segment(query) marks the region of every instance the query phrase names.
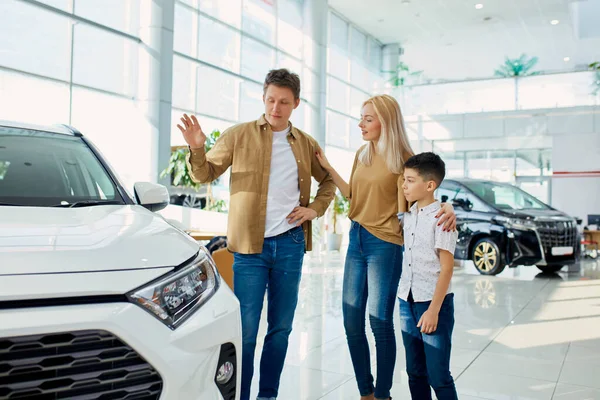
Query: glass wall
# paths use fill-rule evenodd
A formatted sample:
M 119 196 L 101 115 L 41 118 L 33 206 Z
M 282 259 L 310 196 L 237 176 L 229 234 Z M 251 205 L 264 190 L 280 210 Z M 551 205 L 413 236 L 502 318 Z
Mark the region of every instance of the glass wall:
M 185 145 L 176 124 L 183 112 L 196 114 L 206 131 L 223 130 L 236 123 L 257 118 L 263 112 L 262 83 L 267 72 L 272 68 L 285 67 L 300 75 L 302 82 L 302 103 L 291 118 L 295 125 L 310 132 L 312 122 L 324 118 L 328 129 L 327 144 L 341 148 L 351 164 L 354 150 L 362 143 L 356 126 L 360 112 L 360 104 L 380 86 L 381 43 L 330 11 L 324 23 L 329 25 L 326 71 L 320 70 L 315 41 L 310 32 L 311 21 L 304 21 L 308 0 L 172 0 L 174 5 L 172 71 L 171 146 Z M 141 111 L 147 108 L 143 100 L 148 94 L 146 50 L 140 38 L 142 17 L 150 11 L 145 0 L 2 0 L 0 4 L 0 119 L 47 125 L 65 123 L 73 125 L 96 143 L 129 187 L 137 180 L 155 180 L 156 160 L 151 154 L 156 151 L 155 125 Z M 324 73 L 329 94 L 322 110 L 317 109 L 319 91 L 314 90 Z
M 329 43 L 327 55 L 327 98 L 326 115 L 327 125 L 326 141 L 328 146 L 332 146 L 347 150 L 352 154 L 349 163 L 353 163 L 353 154 L 363 142 L 357 125 L 360 117 L 360 109 L 363 102 L 382 87 L 381 63 L 382 47 L 378 41 L 364 33 L 335 13 L 331 12 L 329 16 L 329 30 L 328 37 Z
M 552 149 L 532 149 L 526 150 L 461 151 L 457 152 L 438 152 L 446 164 L 446 178 L 467 178 L 489 180 L 514 184 L 529 192 L 544 202 L 550 203 L 550 188 L 552 172 L 551 157 Z
M 397 95 L 407 115 L 426 114 L 453 114 L 550 108 L 596 105 L 600 104 L 600 97 L 592 94 L 595 76 L 593 72 L 585 71 L 581 72 L 530 76 L 518 78 L 483 80 L 422 85 L 401 88 Z
M 262 83 L 268 70 L 275 67 L 285 67 L 300 75 L 303 89 L 301 106 L 293 113 L 292 122 L 298 127 L 308 130 L 317 113 L 315 102 L 317 93 L 312 93 L 311 88 L 320 75 L 312 57 L 314 41 L 304 30 L 304 0 L 281 0 L 277 1 L 251 0 L 177 0 L 175 7 L 175 29 L 173 99 L 173 117 L 185 112 L 196 113 L 208 130 L 221 129 L 237 122 L 258 118 L 262 111 Z M 362 142 L 356 129 L 361 105 L 381 84 L 381 44 L 331 11 L 329 17 L 327 61 L 327 101 L 326 110 L 327 144 L 352 151 L 358 148 Z M 172 145 L 183 145 L 181 134 L 172 130 Z
M 515 150 L 469 151 L 447 152 L 437 150 L 446 164 L 446 173 L 447 177 L 460 178 L 489 179 L 501 182 L 514 183 L 517 176 L 552 176 L 551 157 L 552 149 L 533 149 L 529 150 Z
M 209 132 L 215 129 L 223 130 L 238 122 L 257 119 L 264 110 L 262 99 L 264 78 L 270 69 L 284 67 L 300 75 L 302 84 L 301 104 L 292 117 L 292 123 L 301 129 L 308 130 L 315 113 L 314 97 L 310 91 L 311 83 L 318 73 L 311 59 L 304 56 L 305 47 L 310 46 L 311 39 L 304 31 L 304 0 L 281 0 L 277 1 L 251 0 L 177 0 L 175 4 L 174 52 L 173 67 L 173 108 L 172 117 L 176 122 L 184 112 L 196 114 L 204 129 Z M 172 123 L 171 145 L 185 145 L 180 133 Z
M 140 128 L 144 120 L 134 105 L 138 91 L 138 64 L 140 0 L 47 0 L 40 2 L 4 0 L 0 2 L 0 119 L 47 125 L 67 123 L 73 125 L 98 145 L 131 190 L 133 180 L 150 179 L 151 163 L 150 143 Z M 136 149 L 134 156 L 131 149 Z

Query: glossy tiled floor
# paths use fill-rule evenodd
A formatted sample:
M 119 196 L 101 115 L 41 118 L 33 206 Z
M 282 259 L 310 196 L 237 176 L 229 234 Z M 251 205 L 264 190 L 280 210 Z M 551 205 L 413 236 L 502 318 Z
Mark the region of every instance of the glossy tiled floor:
M 461 400 L 498 399 L 583 400 L 600 399 L 600 261 L 581 262 L 578 271 L 566 271 L 548 276 L 540 273 L 536 267 L 522 267 L 506 270 L 497 277 L 481 277 L 469 262 L 456 268 L 452 284 L 455 295 L 456 320 L 451 368 Z M 343 272 L 343 253 L 309 254 L 305 259 L 300 298 L 280 389 L 280 400 L 356 400 L 360 398 L 355 382 L 342 324 L 341 295 Z M 400 337 L 392 397 L 396 400 L 410 399 L 405 369 L 404 352 Z M 266 328 L 264 312 L 256 355 L 258 361 Z M 253 393 L 255 399 L 258 389 L 258 378 L 254 376 Z M 371 348 L 375 349 L 373 335 L 368 331 Z M 399 314 L 396 309 L 396 327 Z

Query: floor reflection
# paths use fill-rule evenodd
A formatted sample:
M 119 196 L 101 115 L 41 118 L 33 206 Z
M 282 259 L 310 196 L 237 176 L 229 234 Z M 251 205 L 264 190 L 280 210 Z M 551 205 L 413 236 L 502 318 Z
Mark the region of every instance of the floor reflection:
M 451 367 L 461 399 L 559 399 L 563 400 L 600 399 L 600 317 L 600 260 L 585 260 L 579 264 L 552 274 L 543 273 L 535 267 L 508 268 L 498 276 L 481 276 L 469 261 L 456 266 L 452 286 L 455 296 L 455 324 Z M 299 302 L 282 380 L 279 398 L 288 400 L 305 399 L 345 400 L 359 398 L 343 328 L 342 305 L 342 286 L 344 253 L 322 253 L 316 255 L 308 253 L 305 262 Z M 398 352 L 392 396 L 396 398 L 409 398 L 403 348 L 399 341 Z M 374 341 L 367 320 L 367 335 L 371 344 L 372 366 L 376 366 Z M 257 356 L 262 348 L 262 338 L 266 332 L 266 314 L 263 313 Z M 253 386 L 254 397 L 259 389 L 256 375 Z M 393 314 L 398 327 L 398 310 Z

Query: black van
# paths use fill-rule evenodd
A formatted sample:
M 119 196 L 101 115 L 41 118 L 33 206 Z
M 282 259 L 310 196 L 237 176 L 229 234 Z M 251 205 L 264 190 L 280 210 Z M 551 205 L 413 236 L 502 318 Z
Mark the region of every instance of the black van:
M 472 260 L 480 273 L 486 275 L 496 275 L 503 271 L 506 266 L 513 267 L 520 265 L 535 265 L 544 272 L 558 272 L 563 266 L 576 263 L 580 250 L 580 241 L 576 219 L 545 204 L 534 197 L 513 185 L 482 180 L 460 179 L 446 179 L 437 191 L 436 198 L 443 202 L 448 201 L 454 205 L 457 216 L 457 227 L 459 234 L 455 255 L 455 259 Z

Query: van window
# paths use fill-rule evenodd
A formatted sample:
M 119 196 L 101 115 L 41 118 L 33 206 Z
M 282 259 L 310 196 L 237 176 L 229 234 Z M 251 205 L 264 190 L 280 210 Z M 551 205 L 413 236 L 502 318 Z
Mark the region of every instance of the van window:
M 461 186 L 450 182 L 444 182 L 437 191 L 436 198 L 442 202 L 446 201 L 451 203 L 452 200 L 459 199 L 464 201 L 471 205 L 471 211 L 487 212 L 491 211 L 489 207 L 483 202 L 476 197 L 471 194 L 468 190 Z
M 475 181 L 463 183 L 470 189 L 485 201 L 496 208 L 504 210 L 542 209 L 549 209 L 551 208 L 534 197 L 520 189 L 512 185 L 498 183 L 486 181 L 482 182 Z

